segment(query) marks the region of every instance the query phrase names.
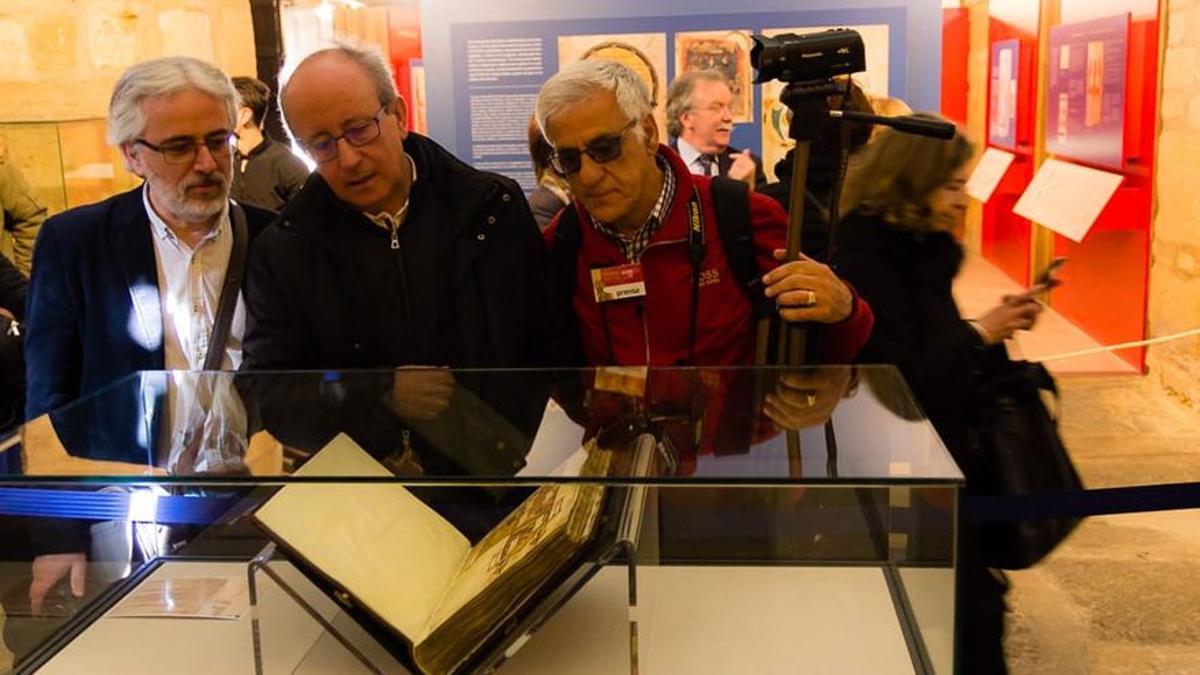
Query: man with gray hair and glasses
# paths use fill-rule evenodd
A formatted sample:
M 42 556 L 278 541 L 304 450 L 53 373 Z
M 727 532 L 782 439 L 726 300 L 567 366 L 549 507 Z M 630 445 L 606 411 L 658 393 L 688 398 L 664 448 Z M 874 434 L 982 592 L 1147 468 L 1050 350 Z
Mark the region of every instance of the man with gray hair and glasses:
M 671 84 L 666 107 L 667 131 L 671 139 L 671 147 L 676 149 L 693 175 L 722 176 L 744 181 L 753 187 L 766 181 L 761 169 L 761 161 L 748 150 L 739 150 L 730 146 L 733 123 L 733 93 L 731 84 L 724 74 L 716 70 L 692 70 L 678 76 Z
M 510 179 L 471 168 L 430 139 L 408 130 L 406 102 L 398 95 L 388 63 L 376 49 L 341 43 L 305 57 L 281 84 L 280 99 L 285 125 L 300 147 L 317 163 L 315 173 L 252 250 L 247 282 L 249 317 L 246 346 L 248 369 L 391 368 L 404 365 L 472 367 L 520 367 L 541 364 L 547 349 L 545 254 L 537 225 L 519 186 Z
M 299 146 L 316 162 L 315 173 L 253 247 L 247 278 L 246 370 L 390 370 L 342 377 L 334 388 L 322 376 L 271 383 L 269 375 L 256 378 L 266 429 L 293 448 L 316 450 L 338 433 L 346 433 L 393 470 L 402 473 L 488 472 L 519 469 L 546 404 L 544 389 L 531 381 L 517 385 L 514 377 L 456 380 L 449 367 L 520 368 L 544 364 L 555 350 L 556 322 L 549 314 L 544 245 L 525 197 L 515 181 L 471 168 L 431 140 L 408 130 L 406 102 L 397 94 L 389 64 L 376 49 L 341 43 L 304 57 L 280 86 L 282 119 Z M 483 503 L 475 504 L 459 490 L 421 496 L 449 517 L 466 533 L 489 530 L 495 495 L 477 495 Z
M 234 204 L 229 198 L 238 98 L 230 79 L 213 64 L 189 57 L 168 57 L 140 63 L 127 70 L 115 85 L 108 112 L 108 141 L 119 149 L 128 170 L 144 179 L 143 185 L 95 204 L 74 208 L 47 220 L 37 241 L 27 308 L 27 420 L 48 413 L 136 371 L 236 369 L 240 365 L 245 310 L 239 287 L 249 243 L 274 217 L 269 211 Z M 72 592 L 82 594 L 87 524 L 64 520 L 60 525 L 74 531 L 45 533 L 56 528 L 35 528 L 35 546 L 42 554 L 35 563 L 31 597 L 36 608 L 51 585 L 70 572 Z M 157 406 L 159 402 L 120 401 L 105 415 L 123 421 L 158 419 L 153 410 L 133 409 L 139 405 Z M 110 422 L 87 432 L 87 447 L 93 456 L 106 452 L 105 429 L 120 426 Z M 141 450 L 141 461 L 153 461 L 154 433 L 149 433 L 145 449 L 114 448 L 125 455 Z M 70 430 L 59 430 L 60 438 L 70 448 Z

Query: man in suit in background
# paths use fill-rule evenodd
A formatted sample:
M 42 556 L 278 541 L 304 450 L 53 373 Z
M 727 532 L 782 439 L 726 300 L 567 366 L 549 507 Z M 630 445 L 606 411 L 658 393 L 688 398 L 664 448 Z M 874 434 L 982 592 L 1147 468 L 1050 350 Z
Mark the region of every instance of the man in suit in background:
M 689 170 L 694 175 L 726 177 L 747 182 L 751 187 L 766 181 L 761 169 L 761 161 L 747 150 L 739 150 L 729 145 L 733 127 L 732 90 L 726 77 L 717 70 L 698 70 L 684 73 L 673 81 L 669 92 L 666 112 L 668 133 L 674 140 L 672 145 L 683 159 Z
M 219 301 L 232 258 L 274 217 L 270 212 L 229 202 L 238 97 L 228 77 L 214 65 L 190 57 L 169 57 L 136 64 L 118 79 L 108 112 L 108 141 L 119 148 L 127 168 L 145 180 L 142 186 L 92 205 L 72 209 L 47 220 L 38 239 L 27 307 L 26 359 L 27 387 L 26 419 L 34 419 L 139 370 L 199 370 L 219 356 L 219 369 L 235 369 L 240 365 L 245 311 L 240 292 L 220 323 L 228 327 L 224 342 L 216 342 Z M 86 522 L 56 521 L 34 528 L 35 558 L 30 596 L 36 611 L 49 588 L 69 573 L 72 593 L 81 595 L 89 536 Z M 115 448 L 119 443 L 105 438 L 102 424 L 87 432 L 88 455 L 136 453 L 151 462 L 157 439 L 151 433 L 145 448 Z M 127 415 L 134 419 L 158 418 L 156 410 L 137 410 L 133 397 L 114 397 L 115 409 L 103 411 L 108 416 Z M 55 428 L 68 448 L 71 434 L 84 431 Z

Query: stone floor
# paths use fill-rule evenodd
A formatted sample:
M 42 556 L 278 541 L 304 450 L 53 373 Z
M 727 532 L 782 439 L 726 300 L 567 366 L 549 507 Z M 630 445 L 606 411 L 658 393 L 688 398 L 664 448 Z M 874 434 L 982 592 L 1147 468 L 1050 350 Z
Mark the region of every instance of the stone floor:
M 1200 509 L 1098 517 L 1086 520 L 1059 549 L 1034 569 L 1011 573 L 1010 612 L 1006 645 L 1011 671 L 1016 674 L 1151 673 L 1200 673 Z M 1087 487 L 1105 487 L 1170 482 L 1200 481 L 1200 414 L 1166 395 L 1151 377 L 1060 377 L 1062 433 Z

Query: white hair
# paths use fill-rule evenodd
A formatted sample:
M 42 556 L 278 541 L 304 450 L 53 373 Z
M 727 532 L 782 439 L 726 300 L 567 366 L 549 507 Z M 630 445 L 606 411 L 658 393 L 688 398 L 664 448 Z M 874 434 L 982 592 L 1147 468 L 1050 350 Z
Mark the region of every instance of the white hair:
M 331 55 L 339 55 L 357 65 L 371 82 L 381 107 L 390 104 L 400 96 L 395 85 L 393 71 L 390 65 L 378 47 L 343 38 L 339 38 L 305 56 L 297 62 L 285 64 L 278 75 L 279 87 L 278 100 L 285 128 L 293 138 L 286 108 L 283 103 L 294 74 L 305 64 L 314 59 Z
M 135 141 L 145 130 L 146 121 L 141 104 L 147 98 L 170 96 L 188 89 L 195 89 L 219 99 L 225 106 L 231 130 L 236 126 L 239 97 L 229 77 L 215 65 L 199 59 L 183 56 L 172 56 L 143 62 L 135 65 L 124 72 L 115 85 L 109 106 L 107 138 L 110 145 L 119 146 Z
M 722 73 L 716 70 L 696 70 L 686 72 L 676 78 L 670 88 L 666 106 L 667 130 L 669 135 L 677 138 L 682 135 L 683 130 L 681 116 L 692 110 L 692 101 L 696 83 L 700 81 L 717 82 L 724 84 L 732 89 L 729 79 Z
M 607 91 L 614 95 L 619 106 L 628 121 L 640 120 L 652 111 L 651 101 L 646 84 L 631 68 L 614 61 L 598 59 L 578 61 L 567 66 L 544 83 L 538 95 L 535 115 L 539 128 L 548 141 L 547 126 L 556 115 L 598 93 Z M 644 131 L 639 124 L 634 130 L 640 137 L 644 137 Z

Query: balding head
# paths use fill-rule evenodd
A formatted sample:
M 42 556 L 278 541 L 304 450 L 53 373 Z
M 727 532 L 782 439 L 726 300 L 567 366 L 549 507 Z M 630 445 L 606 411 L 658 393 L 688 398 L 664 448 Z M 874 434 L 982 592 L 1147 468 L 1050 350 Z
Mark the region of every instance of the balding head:
M 285 125 L 292 132 L 285 101 L 289 89 L 299 77 L 302 83 L 305 77 L 313 76 L 318 77 L 339 64 L 353 66 L 359 71 L 373 90 L 380 107 L 390 103 L 399 97 L 394 81 L 393 71 L 380 51 L 374 47 L 362 46 L 347 42 L 338 42 L 333 46 L 319 50 L 307 56 L 298 63 L 294 69 L 280 73 L 280 92 L 279 97 Z
M 317 163 L 317 171 L 338 198 L 365 213 L 394 213 L 406 202 L 412 173 L 402 145 L 407 135 L 405 103 L 396 94 L 389 70 L 379 53 L 370 50 L 340 46 L 318 52 L 304 59 L 285 81 L 281 89 L 281 106 L 289 132 L 297 142 Z

